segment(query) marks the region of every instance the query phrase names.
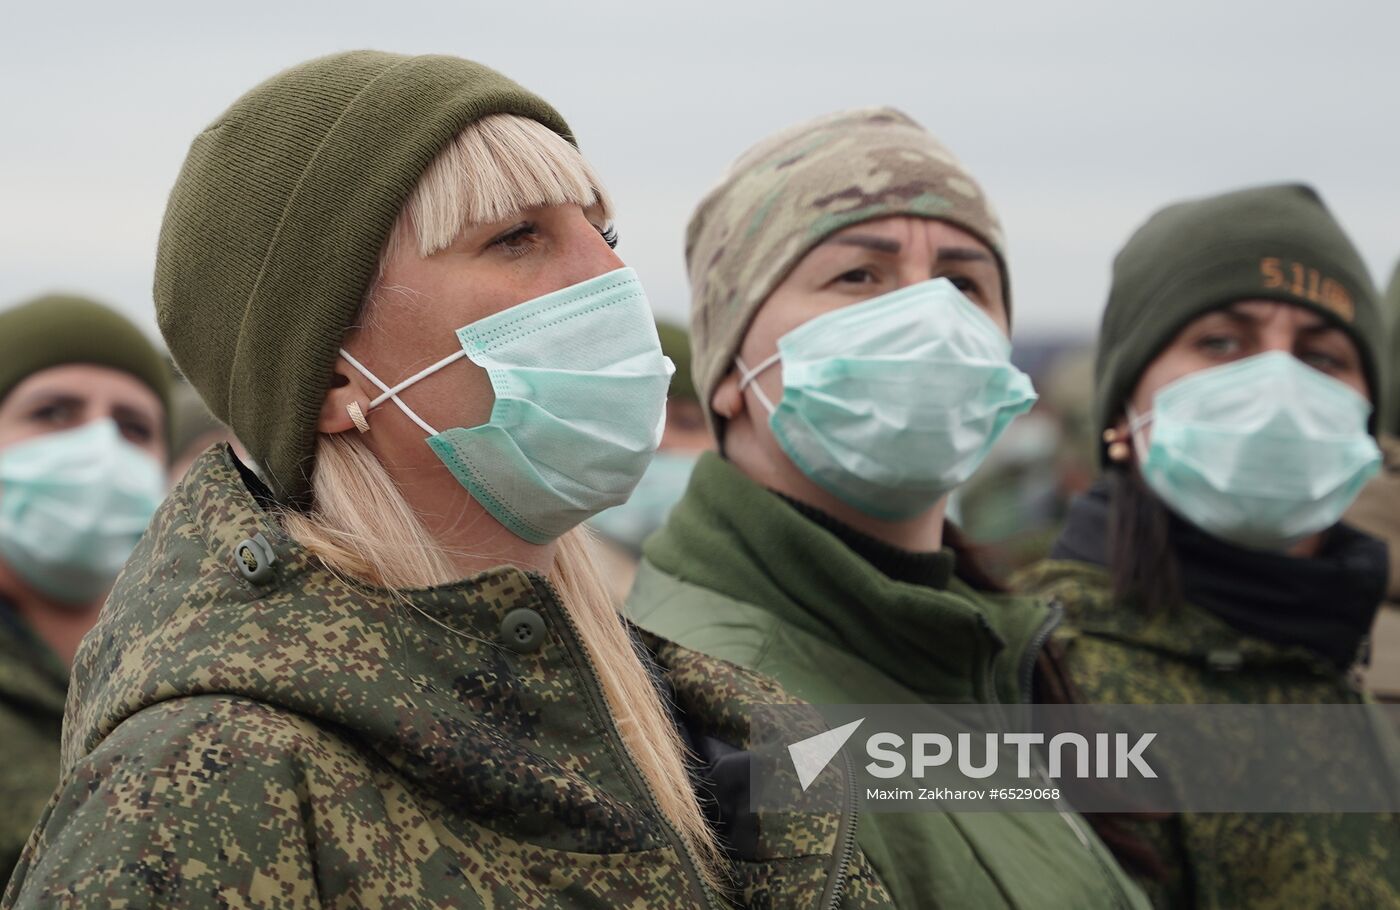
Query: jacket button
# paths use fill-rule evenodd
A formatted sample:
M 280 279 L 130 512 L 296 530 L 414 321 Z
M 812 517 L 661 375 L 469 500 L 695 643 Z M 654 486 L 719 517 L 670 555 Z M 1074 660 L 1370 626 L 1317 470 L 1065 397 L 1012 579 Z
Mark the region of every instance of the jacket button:
M 536 652 L 543 646 L 546 637 L 545 622 L 539 613 L 534 610 L 522 608 L 511 611 L 503 619 L 500 630 L 500 638 L 503 645 L 521 654 Z
M 267 584 L 273 579 L 275 555 L 263 534 L 258 534 L 253 538 L 245 539 L 234 548 L 234 561 L 241 575 L 250 582 L 260 585 Z

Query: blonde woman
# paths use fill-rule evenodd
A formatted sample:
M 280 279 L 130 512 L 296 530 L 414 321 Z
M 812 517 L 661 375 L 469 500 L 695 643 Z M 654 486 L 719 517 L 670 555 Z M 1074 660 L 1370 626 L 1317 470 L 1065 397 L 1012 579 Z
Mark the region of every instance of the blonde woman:
M 65 734 L 63 780 L 7 891 L 6 906 L 281 907 L 709 907 L 729 898 L 772 906 L 880 906 L 886 901 L 838 814 L 806 816 L 729 843 L 707 822 L 704 766 L 691 778 L 687 739 L 727 753 L 749 745 L 733 707 L 784 698 L 762 679 L 650 637 L 642 647 L 611 608 L 576 525 L 627 496 L 655 450 L 669 374 L 640 285 L 613 253 L 610 203 L 556 111 L 502 76 L 463 59 L 357 52 L 313 60 L 254 88 L 196 139 L 169 203 L 157 262 L 156 301 L 161 328 L 182 371 L 257 461 L 256 474 L 223 447 L 200 457 L 158 514 L 77 660 Z

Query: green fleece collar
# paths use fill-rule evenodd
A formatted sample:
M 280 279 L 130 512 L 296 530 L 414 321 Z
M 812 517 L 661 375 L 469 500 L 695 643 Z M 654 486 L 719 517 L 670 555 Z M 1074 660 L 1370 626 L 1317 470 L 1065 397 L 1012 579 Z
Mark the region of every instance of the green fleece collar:
M 657 569 L 680 580 L 756 606 L 836 647 L 853 654 L 926 699 L 946 701 L 995 701 L 1015 697 L 1019 689 L 1017 660 L 997 660 L 1010 641 L 1014 647 L 1005 657 L 1017 656 L 1049 616 L 1043 606 L 1016 598 L 985 598 L 955 578 L 946 591 L 895 581 L 882 574 L 833 535 L 718 456 L 709 453 L 699 460 L 684 498 L 672 512 L 665 527 L 645 543 L 644 555 Z

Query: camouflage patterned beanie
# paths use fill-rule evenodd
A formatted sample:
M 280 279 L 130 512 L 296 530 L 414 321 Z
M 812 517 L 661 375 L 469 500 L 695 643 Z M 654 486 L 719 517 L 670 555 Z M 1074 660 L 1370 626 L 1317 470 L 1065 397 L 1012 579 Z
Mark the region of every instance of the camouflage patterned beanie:
M 461 58 L 354 51 L 315 59 L 281 73 L 248 92 L 195 138 L 168 203 L 158 248 L 154 294 L 159 325 L 176 362 L 217 419 L 228 425 L 261 467 L 275 495 L 285 503 L 304 504 L 308 501 L 317 422 L 342 337 L 360 307 L 395 219 L 427 166 L 465 126 L 492 114 L 512 114 L 536 120 L 572 141 L 566 122 L 547 103 L 491 69 Z
M 687 231 L 686 254 L 692 293 L 692 334 L 694 382 L 711 429 L 718 436 L 717 420 L 709 405 L 715 388 L 725 376 L 757 310 L 801 259 L 825 238 L 853 224 L 890 216 L 905 215 L 943 220 L 976 235 L 996 254 L 1010 310 L 1010 291 L 1000 222 L 977 184 L 942 144 L 905 114 L 889 107 L 835 113 L 792 127 L 760 142 L 740 157 L 692 215 Z

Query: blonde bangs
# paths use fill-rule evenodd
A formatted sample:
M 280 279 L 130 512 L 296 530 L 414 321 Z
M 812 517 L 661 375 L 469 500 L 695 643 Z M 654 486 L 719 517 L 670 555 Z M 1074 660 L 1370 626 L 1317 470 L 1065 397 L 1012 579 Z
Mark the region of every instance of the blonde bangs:
M 410 226 L 416 237 L 418 254 L 424 258 L 448 247 L 467 226 L 505 221 L 525 209 L 540 206 L 574 204 L 594 212 L 603 223 L 613 218 L 612 204 L 595 172 L 574 146 L 540 122 L 514 115 L 502 114 L 486 117 L 468 126 L 435 158 L 422 175 L 390 237 L 389 250 L 395 249 L 402 241 L 401 232 Z

